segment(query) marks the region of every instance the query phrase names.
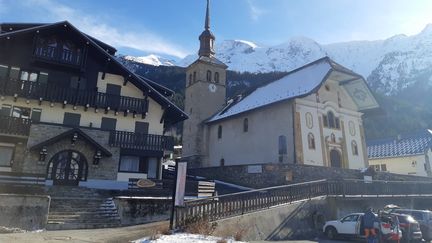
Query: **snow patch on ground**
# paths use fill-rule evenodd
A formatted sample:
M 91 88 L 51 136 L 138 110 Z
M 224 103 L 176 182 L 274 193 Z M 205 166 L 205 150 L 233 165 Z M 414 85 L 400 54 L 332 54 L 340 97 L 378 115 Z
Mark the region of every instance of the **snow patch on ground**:
M 159 238 L 155 240 L 151 240 L 147 238 L 140 239 L 133 242 L 134 243 L 217 243 L 218 241 L 223 239 L 223 238 L 211 236 L 207 236 L 191 234 L 181 233 L 182 234 L 167 235 L 163 235 Z M 242 243 L 239 241 L 235 241 L 232 239 L 225 239 L 227 243 Z

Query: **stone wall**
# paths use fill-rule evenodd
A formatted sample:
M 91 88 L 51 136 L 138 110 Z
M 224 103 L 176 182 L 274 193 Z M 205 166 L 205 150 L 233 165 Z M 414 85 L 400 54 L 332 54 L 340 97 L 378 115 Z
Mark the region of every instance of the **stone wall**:
M 219 180 L 247 187 L 256 188 L 262 188 L 280 185 L 324 179 L 363 179 L 363 175 L 359 170 L 335 168 L 329 167 L 305 165 L 293 164 L 264 164 L 260 165 L 243 165 L 189 169 L 187 174 L 203 177 L 214 180 Z M 393 174 L 391 173 L 376 173 L 373 179 L 382 180 L 400 180 L 407 181 L 432 180 L 432 178 L 415 176 Z
M 94 146 L 82 139 L 78 138 L 74 145 L 71 144 L 71 138 L 65 138 L 52 144 L 47 147 L 47 153 L 45 161 L 39 161 L 39 151 L 28 151 L 29 148 L 41 142 L 58 135 L 71 129 L 67 127 L 42 124 L 33 124 L 31 127 L 29 139 L 27 143 L 27 150 L 22 161 L 19 166 L 22 172 L 43 174 L 47 173 L 47 167 L 50 160 L 54 156 L 59 152 L 65 150 L 75 150 L 83 154 L 87 161 L 88 167 L 88 174 L 87 179 L 112 180 L 116 180 L 120 155 L 120 149 L 117 147 L 109 147 L 109 132 L 105 131 L 88 129 L 80 129 L 101 145 L 107 149 L 112 153 L 112 157 L 103 157 L 100 161 L 98 165 L 93 165 L 93 159 L 95 152 Z
M 282 205 L 259 211 L 217 221 L 217 227 L 214 235 L 225 237 L 232 236 L 241 231 L 243 236 L 242 241 L 253 241 L 268 240 L 272 241 L 285 240 L 313 240 L 322 234 L 322 228 L 326 221 L 338 219 L 348 214 L 363 212 L 369 207 L 373 207 L 375 211 L 381 209 L 386 205 L 391 204 L 395 204 L 404 208 L 417 209 L 429 209 L 432 202 L 432 198 L 428 197 L 381 197 L 377 198 L 367 197 L 360 198 L 326 197 L 321 197 L 308 200 Z
M 44 229 L 47 223 L 50 200 L 49 196 L 26 195 L 8 194 L 0 194 L 0 225 L 9 228 L 19 228 L 25 230 L 31 231 L 35 230 Z
M 170 199 L 148 199 L 124 197 L 118 197 L 114 199 L 121 221 L 121 225 L 132 225 L 148 223 L 158 221 L 168 220 L 170 216 L 171 203 L 172 203 Z

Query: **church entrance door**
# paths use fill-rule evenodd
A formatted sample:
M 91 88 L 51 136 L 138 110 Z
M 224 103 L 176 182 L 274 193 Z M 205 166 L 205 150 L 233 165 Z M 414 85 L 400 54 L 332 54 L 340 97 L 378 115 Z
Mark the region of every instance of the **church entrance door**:
M 334 149 L 333 148 L 330 152 L 330 161 L 331 167 L 335 167 L 340 168 L 342 167 L 341 155 L 340 152 Z

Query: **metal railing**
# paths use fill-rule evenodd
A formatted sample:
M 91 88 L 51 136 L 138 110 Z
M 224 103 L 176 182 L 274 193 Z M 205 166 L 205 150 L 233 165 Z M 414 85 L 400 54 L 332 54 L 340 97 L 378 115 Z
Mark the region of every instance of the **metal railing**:
M 173 137 L 159 135 L 138 133 L 122 131 L 111 131 L 109 139 L 109 143 L 111 146 L 130 149 L 134 149 L 150 151 L 163 151 L 165 150 L 172 151 L 174 146 L 174 141 Z
M 61 48 L 57 47 L 47 46 L 36 46 L 34 52 L 34 56 L 38 58 L 40 58 L 46 60 L 54 61 L 66 64 L 79 66 L 82 64 L 83 54 L 81 51 L 74 51 Z
M 147 100 L 131 97 L 115 95 L 93 91 L 68 88 L 62 87 L 55 85 L 29 81 L 16 80 L 7 78 L 0 79 L 0 95 L 4 95 L 20 97 L 28 99 L 35 99 L 45 101 L 63 103 L 79 106 L 91 107 L 114 110 L 117 111 L 127 111 L 142 114 L 146 113 L 148 109 Z
M 428 195 L 432 196 L 432 181 L 423 182 L 385 181 L 374 181 L 371 183 L 366 183 L 361 180 L 318 180 L 316 181 L 272 187 L 237 193 L 229 194 L 201 199 L 186 201 L 183 207 L 176 207 L 176 226 L 184 225 L 188 219 L 199 217 L 204 217 L 211 221 L 217 220 L 269 208 L 275 206 L 313 198 L 323 196 L 339 196 L 343 197 L 356 196 L 397 196 Z
M 21 118 L 6 116 L 0 116 L 0 134 L 4 134 L 22 136 L 28 136 L 29 134 L 31 124 L 31 120 L 29 119 Z

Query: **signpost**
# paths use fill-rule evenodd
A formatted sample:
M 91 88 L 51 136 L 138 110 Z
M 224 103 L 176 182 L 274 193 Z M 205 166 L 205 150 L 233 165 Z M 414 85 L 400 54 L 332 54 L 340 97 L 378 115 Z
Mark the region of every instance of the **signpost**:
M 175 177 L 173 185 L 172 203 L 170 221 L 170 228 L 172 231 L 174 224 L 174 217 L 175 207 L 178 206 L 183 206 L 184 204 L 185 187 L 186 183 L 187 162 L 180 162 L 176 161 L 175 170 Z

